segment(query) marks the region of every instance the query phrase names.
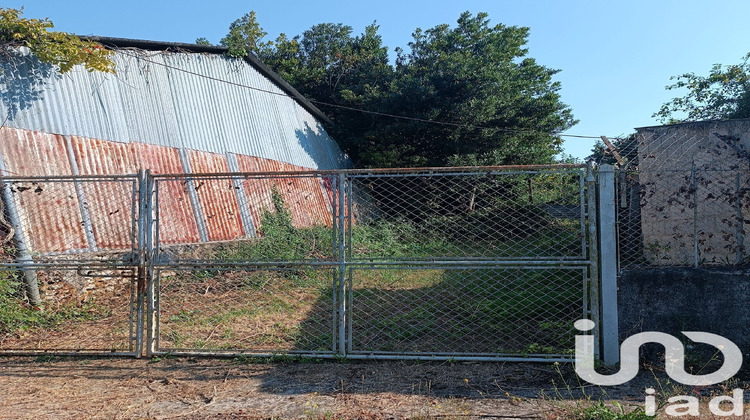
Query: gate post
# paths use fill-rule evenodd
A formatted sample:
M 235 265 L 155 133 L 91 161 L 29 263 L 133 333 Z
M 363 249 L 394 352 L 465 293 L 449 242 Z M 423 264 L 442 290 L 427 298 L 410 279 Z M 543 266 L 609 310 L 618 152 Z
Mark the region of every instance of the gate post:
M 145 326 L 147 331 L 145 352 L 147 357 L 152 357 L 155 350 L 155 339 L 158 329 L 158 311 L 157 313 L 159 295 L 157 290 L 158 285 L 154 275 L 154 261 L 158 258 L 156 254 L 157 250 L 154 246 L 154 236 L 156 231 L 154 223 L 155 205 L 155 181 L 150 169 L 145 170 L 145 179 L 146 195 L 145 193 L 143 208 L 145 212 L 143 219 L 145 226 L 144 240 L 145 252 L 146 299 L 147 303 L 146 307 L 147 313 L 145 317 Z
M 587 211 L 586 213 L 588 225 L 589 253 L 589 273 L 588 282 L 589 310 L 591 319 L 601 332 L 600 313 L 601 315 L 600 292 L 599 257 L 600 256 L 598 247 L 599 243 L 597 215 L 597 180 L 595 174 L 596 170 L 596 166 L 593 161 L 589 161 L 587 167 L 586 182 L 587 204 Z M 593 333 L 594 344 L 593 349 L 596 359 L 600 360 L 600 333 Z
M 601 324 L 601 335 L 603 355 L 604 365 L 614 365 L 619 363 L 619 335 L 617 297 L 617 255 L 616 232 L 615 199 L 615 186 L 614 169 L 612 165 L 605 164 L 600 166 L 598 174 L 598 194 L 599 198 L 598 209 L 600 244 L 601 308 L 602 317 Z
M 346 329 L 347 320 L 346 279 L 347 264 L 346 259 L 346 216 L 346 200 L 351 198 L 345 197 L 346 185 L 346 176 L 344 172 L 339 173 L 337 182 L 338 186 L 338 236 L 337 240 L 338 262 L 337 285 L 338 292 L 337 322 L 338 328 L 337 334 L 338 338 L 337 349 L 336 355 L 340 357 L 346 357 L 347 350 Z
M 137 253 L 136 326 L 136 357 L 140 358 L 144 351 L 144 341 L 146 343 L 145 354 L 148 357 L 152 356 L 155 321 L 154 312 L 156 295 L 154 290 L 153 269 L 153 194 L 154 184 L 151 171 L 140 169 L 138 173 L 138 195 L 137 242 L 138 246 Z M 144 329 L 147 335 L 144 340 Z

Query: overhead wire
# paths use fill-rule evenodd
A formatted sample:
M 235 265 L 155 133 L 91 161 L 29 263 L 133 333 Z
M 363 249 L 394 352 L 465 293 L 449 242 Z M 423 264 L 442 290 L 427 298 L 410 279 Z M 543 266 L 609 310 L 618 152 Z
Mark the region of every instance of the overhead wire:
M 462 128 L 492 130 L 524 134 L 536 134 L 551 135 L 560 137 L 564 137 L 601 140 L 601 136 L 594 136 L 570 134 L 529 130 L 523 130 L 492 126 L 482 126 L 433 120 L 423 118 L 398 115 L 352 107 L 315 100 L 307 98 L 308 101 L 314 104 L 321 105 L 390 118 L 420 122 Z M 195 72 L 156 61 L 148 59 L 142 55 L 128 53 L 126 49 L 118 49 L 118 51 L 135 58 L 176 71 L 242 88 L 280 96 L 289 97 L 286 93 L 273 91 L 243 84 Z

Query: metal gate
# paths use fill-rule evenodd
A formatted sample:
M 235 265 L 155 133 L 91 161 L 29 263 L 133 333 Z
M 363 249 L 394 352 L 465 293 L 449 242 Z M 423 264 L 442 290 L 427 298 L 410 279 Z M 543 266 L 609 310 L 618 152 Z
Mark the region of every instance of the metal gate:
M 147 201 L 138 195 L 146 192 L 137 175 L 123 176 L 27 177 L 3 177 L 0 183 L 2 191 L 0 229 L 3 239 L 0 251 L 0 312 L 0 354 L 101 354 L 127 356 L 138 356 L 142 354 L 143 293 L 145 283 L 143 251 L 145 245 L 139 235 L 139 217 L 144 214 L 141 207 Z M 25 294 L 27 299 L 43 310 L 17 303 Z
M 318 357 L 496 360 L 572 360 L 576 319 L 599 319 L 597 240 L 593 173 L 580 165 L 557 166 L 328 171 L 304 172 L 153 175 L 147 172 L 127 177 L 79 177 L 53 180 L 67 186 L 58 193 L 76 198 L 78 206 L 67 210 L 85 251 L 71 245 L 59 252 L 19 255 L 3 266 L 20 278 L 27 271 L 41 277 L 48 270 L 74 269 L 79 276 L 122 285 L 108 294 L 122 299 L 123 313 L 110 310 L 109 318 L 92 310 L 91 323 L 120 317 L 121 325 L 111 325 L 107 333 L 123 338 L 115 346 L 100 340 L 95 346 L 29 345 L 28 352 L 87 352 L 129 355 L 300 355 Z M 38 182 L 5 179 L 6 203 L 15 204 L 20 215 L 32 207 L 18 199 L 18 182 Z M 18 226 L 43 226 L 19 215 Z M 7 338 L 0 347 L 9 353 L 25 350 L 8 346 Z M 55 334 L 66 336 L 72 329 L 55 327 Z M 86 313 L 64 325 L 76 325 Z M 107 301 L 96 297 L 92 305 Z M 76 283 L 64 277 L 60 283 Z
M 596 276 L 591 251 L 589 209 L 585 168 L 580 166 L 548 167 L 464 168 L 249 174 L 155 176 L 155 217 L 154 283 L 148 353 L 193 355 L 290 354 L 320 357 L 521 360 L 571 360 L 577 319 L 592 317 L 592 276 Z

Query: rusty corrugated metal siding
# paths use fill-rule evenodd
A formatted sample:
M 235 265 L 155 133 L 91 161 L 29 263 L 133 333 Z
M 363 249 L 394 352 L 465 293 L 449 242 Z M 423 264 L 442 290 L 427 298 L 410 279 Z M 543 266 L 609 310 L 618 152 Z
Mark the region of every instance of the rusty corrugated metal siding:
M 31 250 L 38 252 L 59 252 L 88 248 L 81 221 L 80 204 L 74 183 L 49 182 L 38 183 L 24 182 L 14 182 L 11 187 L 15 204 L 23 226 L 23 233 Z M 53 175 L 70 175 L 72 171 L 63 136 L 31 131 L 2 128 L 0 132 L 0 152 L 5 170 L 9 176 L 31 176 L 41 173 Z
M 255 226 L 260 227 L 263 210 L 273 211 L 272 191 L 275 187 L 281 194 L 286 205 L 290 209 L 295 226 L 306 227 L 317 225 L 323 225 L 330 226 L 332 222 L 330 204 L 324 191 L 321 177 L 298 178 L 249 178 L 242 183 L 244 187 Z M 248 156 L 237 156 L 240 172 L 269 172 L 298 171 L 305 170 L 305 168 L 265 159 L 260 159 Z
M 134 245 L 133 229 L 134 217 L 133 210 L 135 197 L 133 193 L 135 185 L 133 180 L 105 180 L 101 181 L 85 181 L 79 183 L 83 194 L 95 241 L 93 245 L 98 249 L 124 249 Z M 132 152 L 127 144 L 71 136 L 68 146 L 71 150 L 74 165 L 79 175 L 101 175 L 132 174 L 138 170 Z
M 231 179 L 202 179 L 194 181 L 206 226 L 209 241 L 228 240 L 240 238 L 245 236 L 241 220 L 240 212 L 234 187 Z M 226 156 L 210 153 L 194 151 L 189 151 L 190 166 L 193 172 L 198 173 L 223 172 L 229 172 Z
M 148 168 L 159 174 L 176 174 L 175 178 L 160 179 L 156 190 L 159 225 L 160 244 L 188 244 L 202 241 L 197 216 L 205 226 L 208 241 L 223 241 L 258 235 L 264 210 L 273 210 L 272 190 L 277 188 L 291 212 L 295 226 L 332 225 L 330 181 L 317 176 L 301 177 L 277 177 L 249 176 L 240 180 L 245 195 L 237 193 L 234 179 L 207 179 L 182 176 L 185 166 L 193 173 L 229 172 L 228 156 L 189 149 L 183 155 L 177 148 L 141 143 L 122 143 L 76 136 L 66 136 L 2 127 L 0 131 L 0 160 L 8 176 L 34 176 L 40 173 L 63 176 L 84 175 L 133 175 L 139 168 Z M 108 179 L 25 183 L 13 184 L 15 203 L 24 225 L 24 233 L 33 252 L 51 253 L 87 250 L 126 249 L 133 246 L 133 212 L 136 185 L 133 179 Z M 270 172 L 303 171 L 309 168 L 251 156 L 233 155 L 240 172 Z M 242 211 L 249 213 L 253 226 L 243 226 Z M 197 202 L 191 202 L 189 182 L 192 178 Z M 188 160 L 187 165 L 182 160 L 185 156 Z

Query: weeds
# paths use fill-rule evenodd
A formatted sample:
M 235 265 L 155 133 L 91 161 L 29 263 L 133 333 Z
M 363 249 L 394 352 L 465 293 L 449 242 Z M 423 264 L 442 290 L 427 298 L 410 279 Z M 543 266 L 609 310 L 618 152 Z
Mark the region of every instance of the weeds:
M 282 195 L 276 186 L 272 190 L 273 210 L 265 209 L 261 216 L 260 234 L 261 238 L 255 241 L 239 243 L 223 250 L 218 255 L 219 259 L 251 261 L 286 261 L 317 260 L 331 258 L 333 254 L 333 241 L 331 228 L 323 226 L 315 226 L 307 228 L 296 228 L 293 223 L 292 213 L 286 205 Z
M 18 334 L 28 330 L 41 329 L 52 329 L 58 327 L 66 321 L 74 320 L 79 321 L 90 321 L 109 316 L 108 308 L 100 307 L 94 302 L 87 302 L 80 305 L 70 304 L 64 305 L 57 308 L 48 308 L 44 310 L 33 307 L 22 300 L 21 283 L 18 279 L 19 273 L 12 271 L 0 271 L 0 335 L 6 335 Z

